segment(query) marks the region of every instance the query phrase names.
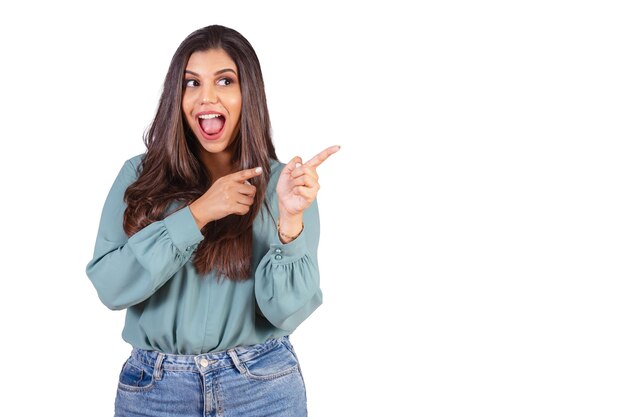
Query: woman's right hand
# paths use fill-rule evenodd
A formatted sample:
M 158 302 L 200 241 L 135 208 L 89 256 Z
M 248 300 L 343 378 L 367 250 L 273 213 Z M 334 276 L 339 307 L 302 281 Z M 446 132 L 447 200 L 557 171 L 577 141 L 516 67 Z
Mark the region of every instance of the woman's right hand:
M 250 206 L 253 204 L 256 191 L 256 187 L 248 183 L 247 180 L 260 175 L 263 169 L 259 167 L 240 171 L 222 177 L 216 180 L 208 190 L 200 197 L 189 205 L 192 214 L 200 230 L 208 223 L 225 217 L 231 214 L 244 215 L 250 210 Z

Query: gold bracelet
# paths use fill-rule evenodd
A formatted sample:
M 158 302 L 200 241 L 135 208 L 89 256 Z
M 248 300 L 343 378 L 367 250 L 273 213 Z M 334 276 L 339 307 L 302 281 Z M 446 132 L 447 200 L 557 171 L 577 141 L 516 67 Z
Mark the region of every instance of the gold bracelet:
M 291 241 L 295 240 L 296 238 L 300 236 L 304 229 L 304 223 L 302 223 L 302 227 L 299 233 L 295 236 L 290 236 L 285 234 L 280 231 L 280 221 L 278 221 L 277 224 L 277 229 L 280 236 Z

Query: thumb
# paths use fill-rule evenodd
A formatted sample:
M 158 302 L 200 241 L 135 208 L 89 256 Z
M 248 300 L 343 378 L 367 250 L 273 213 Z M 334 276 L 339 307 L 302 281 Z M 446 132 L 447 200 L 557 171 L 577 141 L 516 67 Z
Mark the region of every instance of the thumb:
M 289 174 L 295 169 L 301 165 L 302 165 L 302 161 L 301 157 L 297 156 L 293 158 L 289 161 L 289 162 L 285 167 L 283 171 L 284 173 Z

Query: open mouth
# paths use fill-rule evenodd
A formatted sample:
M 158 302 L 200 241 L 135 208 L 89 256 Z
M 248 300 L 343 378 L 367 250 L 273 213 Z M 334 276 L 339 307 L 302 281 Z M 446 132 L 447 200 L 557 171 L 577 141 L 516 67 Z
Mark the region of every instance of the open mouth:
M 225 118 L 222 114 L 212 113 L 210 114 L 202 114 L 198 116 L 200 126 L 203 132 L 209 137 L 214 137 L 222 132 L 225 125 Z

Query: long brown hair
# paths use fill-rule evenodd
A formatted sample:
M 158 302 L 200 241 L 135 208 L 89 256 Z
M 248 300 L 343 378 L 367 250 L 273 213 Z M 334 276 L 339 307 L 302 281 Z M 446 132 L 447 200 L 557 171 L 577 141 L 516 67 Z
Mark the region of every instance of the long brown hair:
M 211 25 L 193 32 L 179 46 L 172 59 L 164 83 L 163 90 L 154 120 L 143 137 L 147 150 L 143 158 L 138 179 L 127 188 L 124 197 L 127 207 L 124 214 L 123 228 L 129 237 L 153 222 L 164 218 L 170 204 L 178 202 L 181 208 L 203 195 L 213 182 L 210 174 L 199 158 L 200 146 L 194 134 L 187 124 L 181 110 L 184 72 L 191 54 L 197 51 L 223 49 L 236 64 L 241 87 L 242 105 L 239 131 L 233 141 L 233 167 L 238 170 L 260 166 L 264 168 L 262 175 L 249 180 L 257 189 L 253 204 L 247 214 L 242 216 L 233 214 L 207 224 L 201 231 L 205 238 L 198 247 L 192 263 L 200 275 L 214 270 L 218 276 L 238 281 L 251 277 L 252 237 L 252 224 L 264 200 L 270 172 L 270 158 L 277 159 L 270 132 L 270 122 L 260 63 L 254 50 L 248 41 L 237 31 L 220 25 Z

